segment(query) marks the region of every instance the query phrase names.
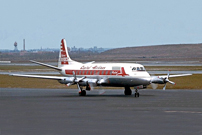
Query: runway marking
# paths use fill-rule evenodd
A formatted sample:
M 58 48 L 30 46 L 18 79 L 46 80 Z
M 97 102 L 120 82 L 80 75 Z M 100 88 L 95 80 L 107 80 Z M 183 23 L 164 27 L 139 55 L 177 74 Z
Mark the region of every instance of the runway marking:
M 171 113 L 187 113 L 198 114 L 202 114 L 202 112 L 190 111 L 166 111 L 164 112 Z

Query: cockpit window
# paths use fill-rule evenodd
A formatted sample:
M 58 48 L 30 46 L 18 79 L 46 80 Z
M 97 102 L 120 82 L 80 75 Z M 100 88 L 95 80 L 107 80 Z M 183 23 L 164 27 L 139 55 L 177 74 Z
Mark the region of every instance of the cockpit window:
M 144 67 L 139 67 L 139 71 L 145 71 Z
M 135 71 L 136 69 L 136 67 L 134 67 L 133 66 L 132 71 Z
M 145 71 L 145 68 L 143 67 L 134 67 L 133 66 L 132 71 L 137 71 L 135 70 L 140 71 Z

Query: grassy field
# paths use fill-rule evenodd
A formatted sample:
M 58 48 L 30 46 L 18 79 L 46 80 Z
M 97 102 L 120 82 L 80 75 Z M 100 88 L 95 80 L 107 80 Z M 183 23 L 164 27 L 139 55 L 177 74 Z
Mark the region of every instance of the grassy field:
M 63 84 L 61 84 L 58 82 L 54 80 L 49 80 L 41 79 L 31 78 L 15 77 L 7 75 L 0 75 L 0 87 L 3 88 L 42 88 L 61 89 L 66 89 L 77 88 L 76 85 L 68 87 Z M 167 84 L 167 89 L 202 89 L 202 76 L 201 74 L 197 74 L 195 75 L 183 77 L 173 78 L 171 78 L 169 79 L 173 81 L 177 84 L 175 85 Z M 163 87 L 163 85 L 159 85 L 158 89 L 162 89 Z M 150 85 L 147 89 L 151 89 Z M 114 89 L 116 88 L 111 88 Z
M 169 70 L 174 71 L 197 71 L 202 70 L 202 66 L 145 66 L 146 70 L 149 71 L 160 71 L 165 70 L 165 71 Z M 0 65 L 0 71 L 6 71 L 4 72 L 11 71 L 41 71 L 39 70 L 43 71 L 45 70 L 50 71 L 48 70 L 52 71 L 56 71 L 55 70 L 42 66 L 38 65 L 40 66 L 35 65 L 37 66 L 21 66 L 15 65 L 17 66 L 9 65 Z
M 41 71 L 39 70 L 44 71 L 45 70 L 50 71 L 48 70 L 56 71 L 49 68 L 42 66 L 22 66 L 14 65 L 16 66 L 10 65 L 0 65 L 0 71 L 8 72 L 21 71 Z
M 0 75 L 0 87 L 9 88 L 46 88 L 61 89 L 76 88 L 76 86 L 75 85 L 70 87 L 65 86 L 54 80 L 50 80 L 31 78 L 15 77 L 7 75 Z M 167 89 L 202 89 L 202 74 L 196 74 L 194 75 L 185 77 L 171 78 L 169 78 L 177 84 L 175 85 L 167 84 Z M 56 71 L 42 66 L 26 66 L 0 65 L 0 71 L 6 72 L 25 71 Z M 146 69 L 149 71 L 154 71 L 152 70 L 159 71 L 163 70 L 182 71 L 187 71 L 202 70 L 202 67 L 200 66 L 153 66 L 146 66 Z M 158 89 L 162 89 L 163 87 L 163 85 L 159 85 Z M 150 86 L 147 88 L 151 88 Z
M 169 70 L 174 71 L 198 71 L 202 70 L 202 66 L 145 66 L 146 70 L 149 71 L 165 71 Z

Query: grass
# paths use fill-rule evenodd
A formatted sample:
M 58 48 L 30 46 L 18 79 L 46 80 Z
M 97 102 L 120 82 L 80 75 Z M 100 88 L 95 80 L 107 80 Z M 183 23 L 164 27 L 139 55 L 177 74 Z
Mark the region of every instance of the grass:
M 167 70 L 176 71 L 198 71 L 202 70 L 202 66 L 145 66 L 146 70 L 149 71 L 169 71 Z
M 202 70 L 202 66 L 145 66 L 146 70 L 151 71 L 160 71 L 164 70 L 168 71 L 166 70 L 177 71 L 195 71 L 195 70 L 197 71 Z M 47 67 L 41 66 L 22 66 L 14 65 L 16 66 L 10 65 L 0 65 L 0 71 L 26 71 L 41 70 L 53 70 L 48 68 Z
M 167 85 L 166 89 L 202 89 L 202 74 L 194 74 L 194 75 L 182 77 L 170 78 L 168 79 L 176 83 L 175 85 L 174 85 L 167 83 Z M 160 85 L 158 85 L 158 89 L 163 89 L 164 84 Z M 151 86 L 147 87 L 150 88 L 151 88 Z
M 65 86 L 54 80 L 50 80 L 31 78 L 15 77 L 7 75 L 0 75 L 0 87 L 9 88 L 47 88 L 60 89 L 77 88 L 76 85 L 71 86 L 69 87 Z M 195 74 L 195 75 L 184 77 L 170 78 L 170 80 L 175 82 L 177 84 L 175 85 L 167 84 L 167 89 L 202 89 L 202 74 Z M 0 71 L 8 72 L 21 71 L 56 71 L 42 66 L 30 66 L 4 65 L 0 65 Z M 149 71 L 155 70 L 156 71 L 166 70 L 179 71 L 199 70 L 202 70 L 202 67 L 200 66 L 146 66 L 146 69 Z M 162 89 L 164 85 L 159 85 L 158 89 Z M 113 87 L 103 87 L 106 89 L 110 88 L 113 89 L 117 89 Z M 152 86 L 147 87 L 150 89 L 151 87 Z
M 29 70 L 27 71 L 31 70 L 44 69 L 48 69 L 46 67 L 42 66 L 23 66 L 19 65 L 21 66 L 17 65 L 12 66 L 14 65 L 0 65 L 0 70 L 4 71 L 8 71 L 12 70 L 13 71 L 25 71 Z
M 68 89 L 77 88 L 77 86 L 75 85 L 68 87 L 63 84 L 61 84 L 55 80 L 38 79 L 34 78 L 15 77 L 7 75 L 0 75 L 0 87 L 3 88 L 38 88 L 57 89 Z M 170 78 L 170 80 L 175 82 L 176 84 L 177 85 L 172 85 L 168 83 L 167 84 L 167 89 L 202 89 L 202 74 L 194 74 L 196 75 L 188 76 L 184 77 Z M 164 85 L 159 85 L 158 89 L 162 89 Z M 148 89 L 151 89 L 151 86 L 149 86 Z M 113 87 L 112 87 L 111 89 L 117 89 Z M 108 87 L 106 88 L 103 89 L 108 89 Z

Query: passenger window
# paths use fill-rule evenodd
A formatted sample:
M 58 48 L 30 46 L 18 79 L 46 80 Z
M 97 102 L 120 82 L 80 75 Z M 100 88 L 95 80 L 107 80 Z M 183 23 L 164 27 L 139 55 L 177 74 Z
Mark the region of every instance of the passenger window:
M 139 69 L 141 68 L 137 67 L 137 71 L 141 70 Z
M 112 75 L 112 71 L 110 71 L 110 75 Z

